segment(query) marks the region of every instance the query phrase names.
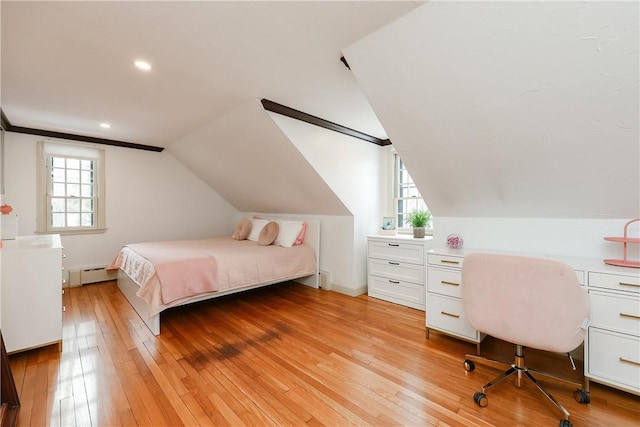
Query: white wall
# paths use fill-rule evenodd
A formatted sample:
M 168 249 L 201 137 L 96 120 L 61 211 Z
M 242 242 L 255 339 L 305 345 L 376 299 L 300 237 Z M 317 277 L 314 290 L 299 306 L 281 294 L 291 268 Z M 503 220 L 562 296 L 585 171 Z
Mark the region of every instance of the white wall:
M 446 237 L 453 233 L 462 236 L 466 248 L 500 251 L 511 251 L 544 255 L 573 256 L 600 259 L 621 259 L 623 255 L 623 244 L 605 241 L 604 236 L 622 236 L 626 220 L 572 219 L 546 218 L 484 218 L 436 217 L 434 225 L 434 247 L 446 247 Z M 629 259 L 640 259 L 640 245 L 628 245 Z M 640 224 L 634 223 L 629 228 L 629 236 L 640 236 Z
M 640 216 L 640 118 L 638 81 L 640 41 L 639 2 L 519 2 L 484 1 L 478 2 L 428 2 L 344 50 L 355 76 L 435 217 L 486 217 L 630 219 Z
M 621 258 L 622 246 L 602 240 L 604 236 L 621 235 L 625 221 L 640 217 L 640 183 L 639 34 L 639 2 L 428 2 L 343 51 L 355 76 L 434 215 L 434 246 L 444 246 L 447 234 L 458 233 L 465 239 L 465 247 L 599 258 Z
M 75 268 L 109 264 L 123 244 L 141 241 L 198 238 L 226 235 L 232 233 L 238 211 L 167 152 L 159 153 L 108 146 L 99 146 L 105 149 L 106 181 L 106 217 L 107 231 L 101 234 L 62 236 L 65 255 L 64 266 L 66 271 Z M 41 137 L 7 132 L 5 136 L 5 201 L 12 205 L 19 218 L 18 235 L 32 235 L 36 228 L 36 143 Z
M 367 249 L 366 235 L 376 233 L 386 212 L 387 200 L 385 192 L 386 184 L 386 161 L 387 149 L 374 144 L 274 113 L 269 113 L 274 121 L 325 181 L 352 214 L 352 229 L 350 234 L 343 234 L 348 230 L 325 230 L 335 233 L 336 243 L 330 250 L 328 256 L 335 258 L 336 264 L 324 264 L 323 269 L 331 269 L 331 280 L 335 289 L 354 295 L 366 293 L 367 277 L 367 267 L 366 263 Z M 336 268 L 339 264 L 343 268 Z
M 350 213 L 309 163 L 269 117 L 258 99 L 253 99 L 185 136 L 169 146 L 167 150 L 239 210 L 304 214 L 344 215 Z

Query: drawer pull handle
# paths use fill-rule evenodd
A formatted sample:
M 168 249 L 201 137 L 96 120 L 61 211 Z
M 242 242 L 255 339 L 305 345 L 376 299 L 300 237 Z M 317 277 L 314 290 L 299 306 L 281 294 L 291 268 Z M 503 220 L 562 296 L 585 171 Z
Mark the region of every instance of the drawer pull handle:
M 442 284 L 456 286 L 460 286 L 460 284 L 458 283 L 446 281 L 441 281 Z
M 395 284 L 399 284 L 400 283 L 399 281 L 389 280 L 388 279 L 389 283 Z
M 445 260 L 440 260 L 441 263 L 453 264 L 457 264 L 461 263 L 459 261 Z
M 395 265 L 398 266 L 401 264 L 398 262 L 393 262 L 389 261 L 388 263 L 391 265 Z
M 619 357 L 619 360 L 622 362 L 630 364 L 637 366 L 640 366 L 640 363 L 638 362 L 637 362 L 623 358 L 624 357 Z
M 449 313 L 442 311 L 441 310 L 441 314 L 451 317 L 456 318 L 456 319 L 460 317 L 461 316 Z
M 619 285 L 622 286 L 639 287 L 640 287 L 640 285 L 631 283 L 619 282 Z
M 388 246 L 393 247 L 398 247 L 401 245 L 397 244 L 388 243 Z
M 620 312 L 622 313 L 619 313 L 620 317 L 624 317 L 633 319 L 637 319 L 640 320 L 640 316 L 624 313 Z

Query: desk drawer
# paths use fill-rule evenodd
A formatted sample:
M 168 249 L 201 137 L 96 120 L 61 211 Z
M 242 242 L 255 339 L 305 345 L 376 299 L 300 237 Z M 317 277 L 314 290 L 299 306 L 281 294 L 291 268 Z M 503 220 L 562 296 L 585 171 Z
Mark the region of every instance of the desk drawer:
M 428 264 L 432 265 L 436 265 L 449 267 L 456 268 L 462 268 L 464 259 L 464 257 L 460 256 L 456 256 L 433 254 L 428 254 Z
M 400 242 L 387 242 L 370 240 L 368 247 L 368 256 L 370 257 L 410 263 L 424 265 L 424 246 L 421 244 L 415 244 Z
M 638 392 L 640 391 L 640 339 L 626 335 L 610 333 L 590 326 L 589 331 L 588 353 L 589 352 L 588 370 L 589 376 L 598 377 L 605 380 L 626 385 Z
M 597 291 L 589 291 L 591 302 L 591 316 L 592 326 L 619 332 L 640 336 L 640 297 L 615 294 L 609 294 Z
M 419 284 L 424 288 L 425 277 L 424 276 L 424 267 L 425 266 L 401 262 L 369 258 L 369 274 L 403 281 L 411 282 Z
M 429 267 L 428 270 L 428 279 L 427 284 L 429 292 L 461 298 L 461 274 L 460 270 L 444 269 Z
M 479 342 L 478 333 L 468 322 L 464 313 L 462 300 L 429 293 L 428 297 L 427 306 L 427 327 L 462 337 L 475 342 Z
M 592 272 L 588 273 L 589 286 L 596 287 L 619 290 L 623 291 L 640 293 L 640 276 L 622 275 L 602 273 Z
M 408 282 L 391 280 L 386 278 L 369 275 L 368 295 L 414 308 L 419 309 L 424 311 L 425 291 L 424 286 Z

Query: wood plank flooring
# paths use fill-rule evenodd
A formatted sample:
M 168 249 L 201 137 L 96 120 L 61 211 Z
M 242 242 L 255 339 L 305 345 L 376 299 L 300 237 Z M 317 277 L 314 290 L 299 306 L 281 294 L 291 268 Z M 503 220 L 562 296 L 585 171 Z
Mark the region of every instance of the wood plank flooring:
M 489 391 L 489 407 L 478 408 L 471 395 L 499 371 L 482 367 L 468 373 L 462 368 L 465 353 L 474 352 L 476 346 L 435 333 L 426 340 L 423 312 L 363 296 L 355 298 L 291 283 L 285 283 L 164 312 L 161 335 L 154 338 L 118 290 L 114 281 L 68 289 L 64 296 L 63 343 L 61 353 L 56 345 L 9 356 L 22 405 L 18 420 L 18 426 L 281 426 L 420 426 L 431 425 L 474 426 L 557 426 L 561 415 L 530 385 L 517 390 L 510 381 Z M 573 399 L 571 387 L 549 384 L 549 391 L 571 411 L 573 426 L 637 426 L 640 422 L 640 398 L 603 386 L 592 384 L 590 405 L 580 405 Z M 547 365 L 558 365 L 557 359 L 549 359 Z

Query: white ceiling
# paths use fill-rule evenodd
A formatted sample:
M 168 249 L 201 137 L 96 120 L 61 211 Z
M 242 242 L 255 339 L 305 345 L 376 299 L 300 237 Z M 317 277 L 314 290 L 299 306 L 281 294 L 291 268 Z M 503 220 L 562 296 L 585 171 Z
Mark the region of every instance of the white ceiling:
M 370 2 L 325 1 L 319 2 L 287 1 L 177 2 L 155 1 L 127 2 L 2 1 L 0 5 L 2 40 L 1 106 L 12 125 L 166 147 L 191 132 L 252 100 L 265 98 L 381 138 L 387 137 L 352 74 L 340 61 L 341 49 L 419 6 L 416 1 Z M 152 62 L 153 69 L 145 74 L 132 66 L 136 58 Z M 102 122 L 109 122 L 113 128 L 105 130 L 98 126 Z

